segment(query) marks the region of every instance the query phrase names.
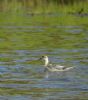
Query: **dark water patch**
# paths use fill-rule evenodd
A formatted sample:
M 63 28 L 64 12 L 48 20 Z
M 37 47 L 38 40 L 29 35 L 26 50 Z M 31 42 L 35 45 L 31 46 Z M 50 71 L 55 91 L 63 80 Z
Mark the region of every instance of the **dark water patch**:
M 72 30 L 73 29 L 65 31 L 68 32 L 75 34 L 81 34 L 79 33 L 84 31 L 81 29 L 76 29 Z
M 75 13 L 70 14 L 77 17 L 88 17 L 88 13 L 81 13 L 83 14 Z
M 54 17 L 57 16 L 55 17 L 59 16 L 63 16 L 65 14 L 57 13 L 30 13 L 28 14 L 24 14 L 23 16 L 27 17 L 40 16 L 53 17 Z
M 48 25 L 47 27 L 45 26 L 0 26 L 0 28 L 2 28 L 7 29 L 5 28 L 10 29 L 25 29 L 23 28 L 28 29 L 29 29 L 32 28 L 30 29 L 34 28 L 32 29 L 41 28 L 39 29 L 44 28 L 48 28 Z
M 26 29 L 41 29 L 54 28 L 58 28 L 62 29 L 60 28 L 65 29 L 72 29 L 80 31 L 82 30 L 82 28 L 81 30 L 82 26 L 69 26 L 65 25 L 67 26 L 59 25 L 60 26 L 56 25 L 52 25 L 46 26 L 47 25 L 39 26 L 35 25 L 37 26 L 16 26 L 10 25 L 12 26 L 2 25 L 4 26 L 0 26 L 1 29 L 23 29 L 21 30 Z
M 82 28 L 81 24 L 80 26 L 72 25 L 73 26 L 69 25 L 70 26 L 66 25 L 59 25 L 61 26 L 57 25 L 56 28 L 60 28 L 73 29 L 77 29 Z

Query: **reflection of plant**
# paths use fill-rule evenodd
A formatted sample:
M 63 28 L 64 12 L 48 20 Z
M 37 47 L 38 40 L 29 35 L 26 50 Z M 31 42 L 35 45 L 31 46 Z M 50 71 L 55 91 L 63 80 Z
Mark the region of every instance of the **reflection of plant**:
M 14 10 L 16 12 L 20 11 L 18 10 L 23 10 L 25 7 L 25 11 L 27 11 L 33 13 L 33 11 L 38 10 L 40 10 L 41 12 L 40 8 L 41 6 L 42 11 L 47 10 L 51 9 L 51 6 L 54 5 L 56 6 L 54 7 L 58 6 L 56 7 L 61 6 L 63 5 L 64 6 L 68 5 L 72 6 L 73 5 L 77 5 L 74 7 L 78 8 L 78 5 L 82 4 L 81 5 L 81 6 L 85 5 L 82 3 L 84 3 L 88 4 L 88 1 L 86 0 L 31 0 L 31 3 L 30 0 L 0 0 L 0 10 L 3 11 L 10 11 Z
M 32 3 L 31 1 L 31 6 L 29 6 L 30 1 L 28 0 L 24 0 L 25 3 L 28 3 L 25 1 L 29 1 L 28 5 L 27 7 L 31 7 L 30 11 L 28 8 L 27 12 L 24 6 L 21 0 L 18 3 L 17 1 L 19 0 L 15 0 L 16 5 L 15 6 L 18 9 L 14 10 L 13 8 L 14 8 L 14 3 L 12 3 L 9 1 L 14 1 L 12 0 L 4 0 L 9 2 L 7 2 L 7 8 L 8 6 L 10 10 L 6 13 L 6 12 L 4 13 L 0 12 L 0 47 L 1 51 L 6 50 L 10 50 L 25 49 L 30 50 L 28 49 L 43 48 L 43 47 L 50 48 L 55 48 L 62 47 L 69 48 L 69 43 L 71 48 L 72 47 L 75 45 L 71 45 L 78 42 L 78 43 L 83 41 L 81 37 L 82 33 L 78 34 L 81 36 L 76 37 L 75 33 L 74 34 L 74 36 L 70 34 L 72 32 L 83 32 L 78 30 L 82 30 L 82 27 L 77 30 L 79 31 L 73 31 L 78 29 L 77 28 L 73 26 L 75 26 L 85 25 L 85 30 L 87 30 L 88 20 L 88 18 L 86 17 L 75 17 L 75 15 L 69 14 L 65 12 L 69 12 L 69 10 L 72 12 L 74 8 L 75 13 L 78 8 L 79 13 L 82 13 L 82 2 L 80 2 L 78 6 L 77 4 L 73 5 L 63 6 L 63 8 L 62 10 L 62 6 L 56 6 L 56 4 L 52 2 L 51 1 L 53 0 L 47 0 L 48 4 L 47 4 L 48 6 L 45 5 L 45 8 L 42 8 L 41 3 L 35 10 L 35 7 L 32 7 Z M 87 3 L 84 4 L 86 8 L 88 7 Z M 74 28 L 70 28 L 72 25 L 73 27 Z M 3 1 L 3 5 L 5 6 Z M 35 0 L 36 2 L 39 0 Z M 41 2 L 44 0 L 40 0 Z M 86 41 L 85 38 L 84 41 Z M 0 5 L 2 4 L 1 2 Z M 19 7 L 19 12 L 18 10 Z M 31 12 L 32 10 L 32 14 Z M 55 1 L 56 3 L 56 0 Z

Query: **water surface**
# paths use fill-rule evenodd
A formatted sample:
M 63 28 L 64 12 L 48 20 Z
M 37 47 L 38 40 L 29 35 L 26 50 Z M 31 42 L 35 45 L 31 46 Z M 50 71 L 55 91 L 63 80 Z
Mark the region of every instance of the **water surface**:
M 0 17 L 0 22 L 1 20 L 0 27 L 0 100 L 59 100 L 57 99 L 63 100 L 67 99 L 68 100 L 79 100 L 87 100 L 88 98 L 88 45 L 88 30 L 87 25 L 88 27 L 87 21 L 88 19 L 85 15 L 84 17 L 65 14 L 60 13 L 40 14 L 36 14 L 32 15 L 28 14 L 25 12 L 14 12 L 12 13 L 11 11 L 7 13 L 5 12 L 1 12 Z M 45 54 L 49 56 L 50 61 L 55 64 L 56 63 L 57 64 L 64 65 L 70 67 L 70 66 L 74 66 L 75 68 L 69 71 L 65 72 L 44 72 L 43 62 L 37 60 L 42 56 L 40 55 L 45 55 Z M 66 18 L 69 18 L 69 21 L 66 20 Z

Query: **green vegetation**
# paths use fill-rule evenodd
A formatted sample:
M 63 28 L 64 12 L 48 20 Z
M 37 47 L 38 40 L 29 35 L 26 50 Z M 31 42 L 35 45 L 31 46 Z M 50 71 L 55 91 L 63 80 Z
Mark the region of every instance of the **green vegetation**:
M 80 10 L 82 8 L 84 9 L 82 13 L 83 14 L 85 14 L 87 11 L 88 5 L 87 7 L 88 2 L 83 2 L 65 3 L 62 7 L 62 3 L 55 1 L 61 1 L 59 0 L 52 0 L 48 2 L 48 0 L 45 1 L 47 2 L 39 2 L 39 0 L 36 0 L 36 2 L 33 0 L 30 4 L 30 0 L 21 0 L 23 1 L 14 0 L 8 1 L 10 0 L 3 0 L 5 1 L 0 1 L 1 2 L 0 5 L 1 12 L 0 13 L 0 49 L 3 50 L 10 50 L 27 49 L 44 48 L 44 47 L 49 48 L 56 48 L 60 47 L 61 48 L 73 48 L 79 40 L 82 43 L 86 41 L 87 40 L 82 40 L 81 36 L 84 33 L 80 33 L 79 37 L 76 38 L 76 35 L 73 35 L 67 32 L 65 32 L 66 28 L 64 27 L 74 26 L 78 26 L 82 28 L 82 30 L 85 26 L 85 30 L 87 28 L 88 24 L 88 18 L 85 16 L 76 15 Z M 69 40 L 71 39 L 65 41 L 65 37 L 67 37 L 68 35 L 68 38 L 72 38 L 72 40 Z M 62 27 L 64 28 L 59 28 Z M 54 45 L 55 44 L 57 45 Z

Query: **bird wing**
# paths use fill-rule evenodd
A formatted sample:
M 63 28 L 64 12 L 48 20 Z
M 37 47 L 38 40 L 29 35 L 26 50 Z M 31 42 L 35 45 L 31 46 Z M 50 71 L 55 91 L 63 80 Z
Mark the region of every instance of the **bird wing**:
M 67 71 L 74 68 L 75 67 L 68 67 L 57 65 L 56 64 L 55 69 Z
M 56 65 L 55 64 L 54 68 L 61 70 L 66 68 L 64 66 Z
M 46 68 L 51 71 L 67 71 L 73 68 L 74 67 L 68 67 L 57 65 L 55 65 L 49 64 Z

